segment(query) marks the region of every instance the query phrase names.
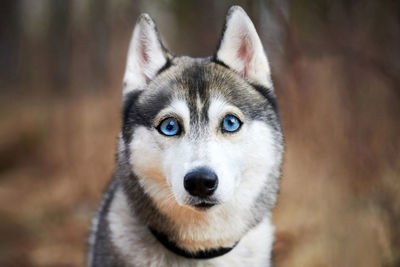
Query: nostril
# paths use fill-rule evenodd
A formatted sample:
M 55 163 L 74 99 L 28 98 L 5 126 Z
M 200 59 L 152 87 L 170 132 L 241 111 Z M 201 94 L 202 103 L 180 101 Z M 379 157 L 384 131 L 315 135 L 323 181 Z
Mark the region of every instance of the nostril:
M 198 168 L 191 171 L 185 175 L 184 180 L 184 187 L 191 195 L 201 197 L 206 197 L 212 195 L 217 188 L 218 184 L 218 178 L 216 174 L 211 170 L 207 168 L 201 167 L 203 168 Z
M 209 189 L 213 189 L 216 185 L 217 179 L 205 179 L 204 182 L 204 186 L 208 188 Z
M 184 186 L 187 191 L 191 191 L 194 190 L 195 184 L 193 180 L 194 179 L 189 178 L 191 177 L 185 176 L 184 181 Z

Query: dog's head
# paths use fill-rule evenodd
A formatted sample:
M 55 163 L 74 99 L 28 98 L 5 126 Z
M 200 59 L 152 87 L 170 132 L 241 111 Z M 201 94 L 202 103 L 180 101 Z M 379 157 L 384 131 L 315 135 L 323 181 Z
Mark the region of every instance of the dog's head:
M 208 211 L 228 203 L 232 206 L 241 206 L 249 208 L 262 191 L 266 191 L 270 206 L 274 204 L 281 160 L 282 138 L 277 108 L 271 80 L 269 64 L 261 42 L 251 21 L 241 7 L 232 7 L 228 13 L 224 30 L 217 51 L 213 57 L 200 59 L 172 56 L 162 45 L 153 21 L 147 14 L 140 17 L 134 30 L 129 50 L 123 90 L 124 112 L 121 147 L 128 155 L 130 167 L 143 189 L 160 209 L 166 211 L 170 208 L 187 208 L 199 211 Z

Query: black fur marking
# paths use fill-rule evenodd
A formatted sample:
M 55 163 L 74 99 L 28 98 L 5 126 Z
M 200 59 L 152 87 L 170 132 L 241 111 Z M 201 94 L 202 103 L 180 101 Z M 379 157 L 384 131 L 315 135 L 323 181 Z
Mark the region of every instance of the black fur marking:
M 166 70 L 171 66 L 173 65 L 170 59 L 167 58 L 167 60 L 163 67 L 160 68 L 157 72 L 156 76 L 160 74 Z
M 197 93 L 198 93 L 200 98 L 203 99 L 208 97 L 207 93 L 207 89 L 209 88 L 204 69 L 201 65 L 195 65 L 183 71 L 182 76 L 184 77 L 188 77 L 184 80 L 186 81 L 185 85 L 188 86 L 190 99 L 196 101 L 197 97 Z
M 136 90 L 136 91 L 129 93 L 123 109 L 123 116 L 122 135 L 125 142 L 127 144 L 129 143 L 132 137 L 133 131 L 134 126 L 141 125 L 150 128 L 155 117 L 161 109 L 162 109 L 169 103 L 170 99 L 168 90 L 162 90 L 158 93 L 147 96 L 146 103 L 140 104 L 138 100 L 144 91 L 142 90 Z
M 133 106 L 142 92 L 144 92 L 141 90 L 135 90 L 132 92 L 128 93 L 128 94 L 124 103 L 122 111 L 122 131 L 123 139 L 127 142 L 130 138 L 131 134 L 132 134 L 130 130 L 132 126 L 130 122 L 131 122 L 130 118 L 131 114 L 131 110 Z
M 222 247 L 215 249 L 203 250 L 195 252 L 190 252 L 180 248 L 175 242 L 171 242 L 166 235 L 155 230 L 151 228 L 149 228 L 150 231 L 163 246 L 176 254 L 186 258 L 193 259 L 209 259 L 217 257 L 224 255 L 232 250 L 237 245 L 239 241 L 235 243 L 232 247 Z
M 213 62 L 224 67 L 228 69 L 230 69 L 230 67 L 223 62 L 224 61 L 218 59 L 216 55 L 216 54 L 211 58 L 211 62 Z
M 206 71 L 202 65 L 195 65 L 191 67 L 184 70 L 182 74 L 183 79 L 179 81 L 187 88 L 187 100 L 190 111 L 190 122 L 192 125 L 200 123 L 202 121 L 208 121 L 208 116 L 207 114 L 209 98 L 210 83 L 205 72 Z M 203 103 L 203 109 L 200 115 L 198 112 L 197 109 L 197 98 L 199 97 Z
M 274 95 L 273 94 L 272 89 L 267 88 L 263 86 L 251 83 L 253 84 L 250 85 L 266 98 L 271 105 L 274 111 L 278 116 L 279 118 L 279 111 L 276 99 Z

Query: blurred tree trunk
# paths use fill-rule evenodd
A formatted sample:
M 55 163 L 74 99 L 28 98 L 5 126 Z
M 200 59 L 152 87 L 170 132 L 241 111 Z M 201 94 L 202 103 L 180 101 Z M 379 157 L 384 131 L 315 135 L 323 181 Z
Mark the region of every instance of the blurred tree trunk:
M 92 77 L 95 90 L 104 89 L 107 84 L 109 80 L 109 60 L 108 56 L 109 46 L 110 41 L 109 30 L 109 15 L 107 1 L 105 0 L 91 0 L 90 5 L 90 23 L 89 28 L 90 34 L 94 42 L 92 45 L 92 53 L 90 57 L 91 59 Z
M 69 88 L 72 54 L 71 16 L 71 2 L 63 0 L 52 0 L 50 3 L 50 25 L 48 35 L 48 40 L 50 56 L 49 61 L 50 70 L 52 82 L 53 90 L 58 93 L 65 93 Z
M 3 85 L 3 83 L 17 82 L 20 69 L 20 60 L 19 56 L 20 40 L 20 34 L 21 32 L 19 22 L 19 1 L 15 0 L 1 0 L 0 17 L 0 78 L 2 90 L 9 87 Z

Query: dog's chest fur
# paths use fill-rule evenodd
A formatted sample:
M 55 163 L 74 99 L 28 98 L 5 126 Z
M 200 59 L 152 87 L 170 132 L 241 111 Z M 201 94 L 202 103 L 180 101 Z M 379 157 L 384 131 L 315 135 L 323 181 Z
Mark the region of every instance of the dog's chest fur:
M 110 236 L 112 243 L 121 255 L 118 255 L 124 259 L 126 266 L 208 266 L 261 266 L 268 267 L 273 238 L 273 227 L 267 218 L 256 227 L 247 233 L 232 251 L 222 256 L 211 259 L 202 260 L 187 259 L 168 250 L 152 235 L 147 226 L 141 223 L 135 216 L 131 216 L 132 212 L 128 205 L 127 199 L 122 190 L 118 188 L 111 203 L 107 219 L 110 231 Z

